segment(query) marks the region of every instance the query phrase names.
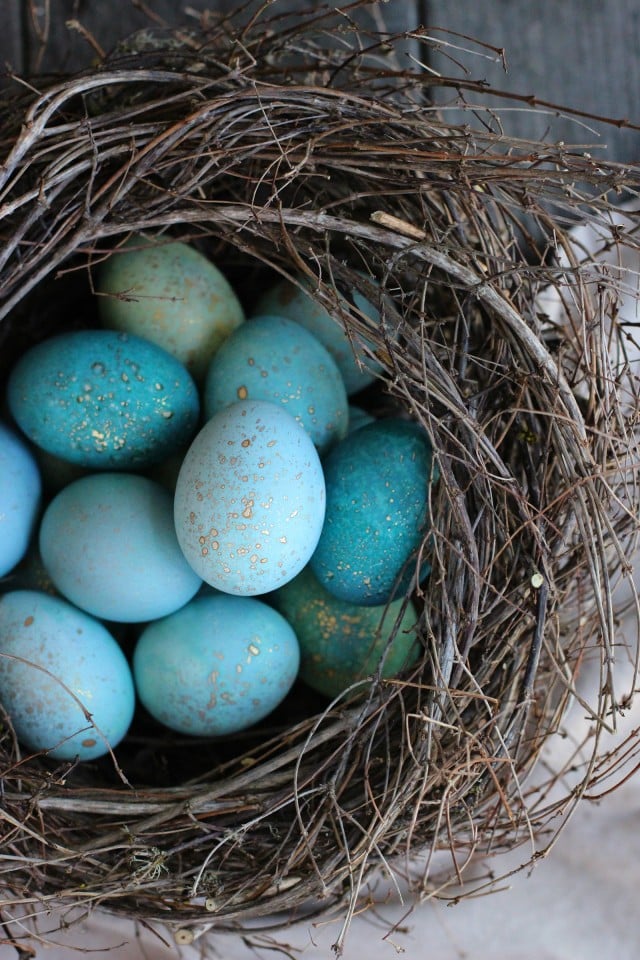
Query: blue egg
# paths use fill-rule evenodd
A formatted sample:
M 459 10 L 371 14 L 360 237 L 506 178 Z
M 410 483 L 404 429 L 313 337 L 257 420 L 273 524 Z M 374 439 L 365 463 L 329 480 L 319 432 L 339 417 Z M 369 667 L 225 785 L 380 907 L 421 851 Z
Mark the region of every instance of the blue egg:
M 253 311 L 254 315 L 275 315 L 289 318 L 304 327 L 320 341 L 334 358 L 342 375 L 347 394 L 356 393 L 373 382 L 380 371 L 380 366 L 365 349 L 363 340 L 356 332 L 349 338 L 341 323 L 321 304 L 315 301 L 304 288 L 311 289 L 311 282 L 305 278 L 300 280 L 301 287 L 288 280 L 280 281 L 260 298 Z M 378 324 L 380 320 L 379 310 L 354 289 L 351 296 L 356 309 Z M 344 310 L 354 312 L 344 297 L 340 297 L 341 305 Z
M 321 455 L 346 434 L 348 423 L 348 401 L 342 377 L 334 360 L 322 344 L 303 327 L 291 320 L 275 316 L 260 316 L 246 323 L 232 334 L 214 355 L 207 374 L 204 392 L 204 407 L 207 418 L 239 400 L 265 400 L 280 404 L 305 428 Z
M 174 730 L 187 734 L 203 736 L 227 735 L 251 726 L 272 712 L 288 693 L 296 678 L 299 665 L 299 648 L 295 632 L 283 617 L 264 603 L 252 598 L 216 594 L 197 598 L 172 615 L 147 626 L 140 636 L 133 656 L 133 669 L 139 699 L 155 719 Z
M 349 420 L 348 433 L 350 434 L 371 423 L 376 422 L 376 417 L 359 407 L 353 405 L 349 405 L 348 410 Z
M 117 622 L 142 622 L 169 614 L 190 600 L 200 587 L 201 581 L 186 561 L 176 539 L 172 516 L 172 498 L 167 490 L 146 477 L 122 473 L 99 473 L 77 480 L 57 494 L 45 511 L 40 528 L 40 550 L 43 563 L 57 589 L 70 601 L 96 617 Z
M 199 401 L 195 383 L 183 365 L 161 348 L 138 337 L 112 331 L 85 330 L 59 335 L 44 341 L 27 351 L 13 369 L 8 382 L 8 402 L 15 420 L 30 440 L 49 453 L 76 464 L 96 470 L 141 468 L 166 458 L 192 436 L 198 424 Z
M 0 576 L 4 576 L 16 566 L 26 553 L 39 510 L 41 493 L 41 479 L 35 459 L 26 445 L 17 434 L 0 423 Z
M 195 439 L 186 455 L 177 482 L 174 504 L 175 526 L 179 543 L 189 563 L 204 581 L 226 593 L 245 596 L 267 593 L 293 578 L 307 562 L 316 546 L 322 527 L 325 508 L 325 483 L 318 453 L 307 433 L 283 407 L 266 401 L 243 401 L 222 410 L 207 422 Z
M 119 743 L 127 732 L 134 713 L 135 695 L 132 675 L 124 654 L 115 640 L 101 623 L 59 598 L 28 590 L 18 590 L 0 596 L 0 698 L 19 740 L 30 750 L 45 751 L 53 758 L 63 760 L 90 760 L 105 754 Z
M 325 524 L 318 545 L 310 562 L 312 570 L 322 585 L 338 598 L 355 604 L 370 605 L 383 604 L 400 593 L 405 593 L 416 574 L 416 561 L 414 555 L 423 542 L 430 526 L 429 501 L 430 485 L 435 478 L 430 442 L 422 429 L 415 423 L 393 418 L 378 421 L 352 433 L 329 453 L 324 463 L 327 500 Z

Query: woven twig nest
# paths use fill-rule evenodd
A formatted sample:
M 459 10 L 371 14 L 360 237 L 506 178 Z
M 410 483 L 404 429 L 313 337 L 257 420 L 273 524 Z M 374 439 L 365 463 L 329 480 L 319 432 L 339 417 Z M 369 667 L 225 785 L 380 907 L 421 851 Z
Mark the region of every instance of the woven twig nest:
M 187 931 L 204 924 L 235 929 L 256 918 L 344 904 L 345 929 L 366 876 L 381 865 L 400 870 L 416 855 L 451 849 L 454 865 L 439 874 L 422 872 L 418 897 L 456 888 L 474 854 L 509 849 L 537 832 L 547 845 L 546 825 L 580 795 L 592 778 L 600 733 L 619 708 L 610 655 L 616 639 L 612 586 L 633 550 L 637 524 L 630 508 L 638 481 L 635 379 L 624 363 L 630 331 L 617 323 L 615 303 L 621 276 L 583 268 L 566 232 L 578 218 L 607 223 L 619 192 L 637 189 L 638 170 L 601 162 L 560 145 L 511 141 L 490 125 L 448 125 L 429 103 L 429 75 L 393 68 L 391 39 L 358 34 L 345 16 L 326 30 L 323 18 L 306 22 L 209 23 L 201 33 L 145 34 L 119 54 L 81 75 L 9 85 L 2 119 L 0 309 L 3 377 L 25 346 L 65 325 L 93 323 L 92 271 L 116 244 L 142 230 L 191 241 L 256 293 L 277 277 L 304 278 L 351 336 L 363 337 L 382 372 L 362 402 L 422 423 L 432 440 L 441 479 L 433 491 L 433 528 L 424 546 L 434 570 L 413 596 L 420 611 L 421 663 L 397 680 L 372 683 L 330 704 L 295 693 L 266 724 L 228 742 L 187 741 L 139 722 L 114 757 L 78 766 L 26 755 L 3 717 L 0 762 L 3 781 L 3 886 L 28 915 L 59 902 L 96 906 Z M 544 800 L 555 778 L 528 791 L 527 780 L 546 740 L 557 732 L 586 658 L 601 660 L 602 683 L 592 700 L 593 744 L 567 793 Z M 380 323 L 344 304 L 355 288 L 380 308 Z M 539 305 L 551 290 L 560 308 L 552 320 Z M 611 244 L 633 245 L 632 231 L 610 230 Z

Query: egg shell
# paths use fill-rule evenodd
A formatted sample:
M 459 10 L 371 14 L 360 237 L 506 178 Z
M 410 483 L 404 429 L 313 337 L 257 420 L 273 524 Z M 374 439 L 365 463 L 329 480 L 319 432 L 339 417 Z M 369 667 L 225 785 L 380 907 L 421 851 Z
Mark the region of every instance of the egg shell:
M 295 632 L 279 613 L 255 598 L 237 597 L 218 593 L 197 598 L 172 615 L 147 626 L 139 638 L 133 657 L 133 668 L 139 699 L 155 719 L 174 730 L 188 734 L 204 736 L 227 735 L 251 726 L 272 712 L 288 693 L 296 678 L 299 665 L 299 648 Z
M 173 523 L 171 494 L 158 484 L 143 476 L 121 473 L 100 473 L 81 478 L 60 491 L 47 507 L 42 520 L 39 540 L 42 560 L 55 586 L 67 599 L 94 616 L 111 621 L 131 623 L 145 621 L 169 614 L 190 600 L 200 587 L 201 581 L 186 561 L 178 544 Z
M 354 405 L 349 405 L 348 410 L 348 433 L 350 434 L 371 423 L 376 422 L 376 417 L 363 409 Z
M 244 401 L 222 410 L 207 422 L 193 442 L 184 460 L 176 486 L 174 512 L 177 537 L 188 562 L 204 581 L 226 593 L 245 596 L 267 593 L 291 579 L 305 566 L 315 547 L 321 532 L 325 508 L 325 484 L 318 453 L 306 432 L 282 406 L 264 401 Z
M 29 439 L 46 451 L 65 460 L 94 470 L 141 468 L 163 460 L 193 436 L 198 424 L 199 400 L 195 383 L 184 366 L 159 347 L 138 337 L 113 331 L 84 330 L 59 335 L 39 343 L 24 354 L 11 372 L 8 383 L 8 403 L 15 420 Z
M 347 394 L 352 395 L 372 383 L 380 371 L 380 365 L 366 353 L 362 343 L 355 334 L 351 340 L 341 323 L 321 304 L 316 302 L 306 290 L 311 290 L 311 282 L 306 278 L 299 278 L 299 284 L 283 279 L 271 288 L 259 299 L 252 312 L 253 316 L 274 315 L 289 318 L 304 327 L 320 341 L 334 358 L 342 375 Z M 379 310 L 354 289 L 352 296 L 356 309 L 378 323 L 380 319 Z M 344 309 L 354 311 L 345 298 L 340 297 Z
M 226 338 L 244 319 L 244 311 L 236 294 L 226 278 L 216 265 L 194 248 L 185 243 L 137 236 L 125 243 L 103 263 L 98 273 L 97 290 L 103 295 L 98 298 L 99 313 L 105 326 L 143 337 L 157 344 L 183 363 L 198 381 L 203 377 L 211 357 Z
M 0 596 L 0 699 L 10 718 L 18 739 L 31 750 L 48 752 L 49 756 L 63 760 L 89 760 L 99 757 L 118 744 L 127 732 L 134 713 L 135 697 L 132 674 L 123 652 L 106 628 L 96 620 L 59 598 L 28 590 L 18 590 Z
M 430 442 L 422 428 L 412 422 L 391 418 L 365 426 L 350 435 L 330 452 L 324 462 L 327 502 L 325 524 L 310 564 L 322 586 L 341 599 L 355 604 L 370 605 L 385 604 L 395 594 L 405 593 L 416 572 L 411 556 L 420 546 L 429 528 L 429 486 L 435 477 Z
M 348 405 L 345 387 L 339 370 L 333 358 L 321 343 L 303 327 L 291 320 L 275 316 L 261 316 L 253 319 L 236 330 L 219 349 L 211 361 L 205 383 L 203 402 L 207 418 L 239 400 L 265 400 L 283 405 L 308 433 L 321 455 L 346 435 L 348 424 Z
M 39 512 L 41 495 L 41 478 L 35 459 L 27 445 L 17 433 L 0 423 L 0 576 L 4 576 L 16 566 L 26 553 Z
M 309 686 L 330 698 L 338 697 L 355 684 L 361 684 L 360 693 L 369 688 L 362 681 L 377 675 L 385 679 L 397 676 L 401 671 L 417 662 L 421 654 L 421 647 L 416 636 L 417 612 L 410 601 L 403 612 L 404 598 L 393 601 L 387 606 L 360 606 L 340 600 L 325 590 L 308 566 L 299 575 L 272 595 L 273 604 L 292 626 L 298 639 L 301 653 L 300 678 Z M 388 641 L 399 618 L 399 625 L 393 639 Z

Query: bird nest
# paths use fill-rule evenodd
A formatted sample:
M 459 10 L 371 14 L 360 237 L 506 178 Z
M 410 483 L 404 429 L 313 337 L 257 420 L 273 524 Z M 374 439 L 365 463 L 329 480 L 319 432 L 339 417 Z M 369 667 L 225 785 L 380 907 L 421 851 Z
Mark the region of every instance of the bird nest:
M 633 231 L 616 226 L 614 200 L 637 190 L 639 169 L 596 160 L 563 144 L 513 141 L 499 128 L 498 116 L 475 105 L 470 124 L 446 121 L 430 99 L 436 86 L 462 102 L 463 81 L 399 67 L 393 51 L 404 39 L 366 32 L 336 13 L 284 19 L 208 18 L 197 31 L 146 31 L 83 74 L 8 83 L 0 126 L 0 337 L 3 377 L 26 346 L 64 326 L 94 324 L 93 271 L 115 246 L 142 230 L 188 241 L 209 255 L 251 297 L 279 276 L 307 279 L 314 295 L 367 350 L 363 362 L 378 363 L 378 379 L 359 400 L 377 412 L 405 416 L 425 426 L 441 477 L 432 494 L 433 528 L 423 546 L 433 569 L 427 582 L 413 588 L 423 652 L 420 662 L 397 680 L 372 680 L 330 703 L 297 690 L 263 725 L 225 740 L 187 740 L 137 718 L 127 739 L 106 760 L 74 765 L 24 753 L 4 715 L 0 743 L 3 802 L 2 883 L 12 910 L 35 916 L 56 903 L 95 906 L 147 921 L 163 921 L 185 942 L 203 925 L 222 930 L 340 907 L 344 920 L 338 951 L 365 880 L 379 867 L 402 875 L 422 857 L 415 897 L 464 895 L 464 868 L 483 854 L 509 849 L 534 835 L 545 851 L 560 818 L 596 779 L 616 769 L 616 754 L 603 761 L 600 741 L 621 706 L 614 681 L 612 649 L 619 640 L 614 608 L 614 584 L 627 572 L 638 529 L 633 509 L 638 481 L 637 383 L 627 359 L 633 330 L 618 321 L 621 272 L 601 270 L 575 248 L 568 231 L 578 220 L 601 224 L 611 246 L 634 248 Z M 572 757 L 573 779 L 558 793 L 559 775 L 533 776 L 542 748 L 558 732 L 568 705 L 577 695 L 592 721 L 586 752 Z M 579 673 L 589 659 L 601 668 L 592 696 L 578 692 Z M 380 309 L 375 322 L 352 302 L 355 289 Z M 429 46 L 429 37 L 417 30 L 411 41 Z

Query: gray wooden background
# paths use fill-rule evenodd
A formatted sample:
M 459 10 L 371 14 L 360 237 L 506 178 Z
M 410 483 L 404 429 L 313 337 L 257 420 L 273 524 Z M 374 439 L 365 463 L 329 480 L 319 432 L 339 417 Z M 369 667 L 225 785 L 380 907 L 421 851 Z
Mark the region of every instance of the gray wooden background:
M 429 67 L 451 74 L 454 57 L 461 77 L 490 83 L 494 89 L 503 89 L 599 115 L 640 123 L 640 0 L 471 0 L 387 0 L 374 11 L 392 32 L 423 25 L 442 42 L 442 54 L 434 54 Z M 42 70 L 68 70 L 90 64 L 96 53 L 82 34 L 66 25 L 74 19 L 107 50 L 133 30 L 150 24 L 150 16 L 160 22 L 197 24 L 198 14 L 208 9 L 228 11 L 239 7 L 239 0 L 0 0 L 0 63 L 23 75 Z M 495 100 L 502 122 L 510 135 L 529 137 L 551 136 L 624 162 L 640 160 L 640 132 L 581 118 L 564 116 L 552 107 L 534 113 L 523 104 Z M 505 50 L 507 72 L 499 57 L 487 49 L 484 57 L 464 50 L 475 46 L 463 36 L 456 37 L 441 30 L 457 32 Z M 271 10 L 289 10 L 305 6 L 302 0 L 275 0 Z M 470 93 L 468 119 L 473 119 L 472 107 L 479 97 Z

